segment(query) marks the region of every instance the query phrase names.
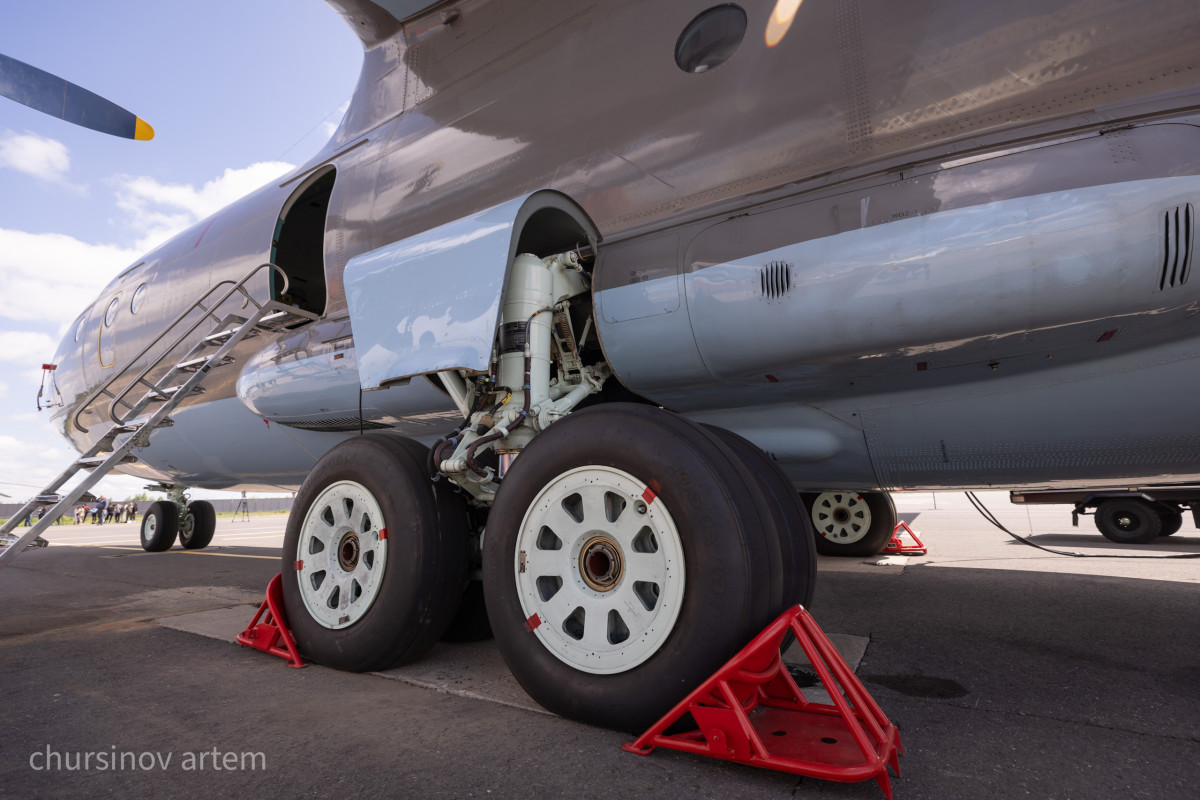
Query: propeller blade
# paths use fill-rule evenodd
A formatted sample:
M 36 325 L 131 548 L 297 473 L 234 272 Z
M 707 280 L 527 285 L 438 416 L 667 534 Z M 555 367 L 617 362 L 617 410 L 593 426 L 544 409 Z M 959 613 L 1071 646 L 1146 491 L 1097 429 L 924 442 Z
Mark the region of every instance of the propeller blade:
M 139 117 L 104 98 L 52 74 L 0 53 L 0 94 L 32 108 L 74 124 L 123 138 L 148 140 L 154 137 L 153 128 Z

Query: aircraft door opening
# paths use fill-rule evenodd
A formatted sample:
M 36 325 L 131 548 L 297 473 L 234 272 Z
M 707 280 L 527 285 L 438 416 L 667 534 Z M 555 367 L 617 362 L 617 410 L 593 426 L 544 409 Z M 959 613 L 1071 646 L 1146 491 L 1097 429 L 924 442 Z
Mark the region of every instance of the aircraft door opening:
M 320 315 L 324 313 L 327 299 L 324 263 L 324 236 L 329 202 L 337 171 L 331 167 L 309 178 L 289 199 L 281 211 L 277 221 L 272 244 L 271 261 L 283 268 L 288 277 L 289 285 L 286 294 L 281 294 L 273 273 L 271 284 L 271 298 L 290 302 L 304 310 Z

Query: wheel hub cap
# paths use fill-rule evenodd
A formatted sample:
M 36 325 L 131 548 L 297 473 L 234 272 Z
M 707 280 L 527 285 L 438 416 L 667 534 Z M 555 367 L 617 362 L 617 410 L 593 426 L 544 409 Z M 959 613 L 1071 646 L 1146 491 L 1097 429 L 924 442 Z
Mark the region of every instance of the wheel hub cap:
M 623 571 L 623 560 L 619 545 L 608 536 L 597 536 L 586 543 L 581 551 L 579 568 L 584 582 L 592 589 L 603 592 L 610 591 L 620 582 Z
M 339 565 L 345 572 L 352 572 L 358 564 L 360 551 L 359 537 L 352 531 L 347 531 L 342 537 L 341 541 L 338 547 L 338 553 Z

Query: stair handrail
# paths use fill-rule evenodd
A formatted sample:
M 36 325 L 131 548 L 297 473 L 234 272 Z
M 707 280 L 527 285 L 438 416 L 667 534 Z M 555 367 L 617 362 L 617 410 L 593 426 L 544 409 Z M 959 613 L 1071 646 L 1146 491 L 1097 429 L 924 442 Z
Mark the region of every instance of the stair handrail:
M 115 416 L 115 404 L 153 370 L 160 366 L 165 357 L 171 353 L 210 317 L 218 323 L 224 321 L 213 313 L 236 293 L 241 293 L 259 312 L 272 300 L 260 304 L 244 286 L 264 268 L 274 270 L 282 280 L 282 286 L 277 294 L 281 296 L 287 293 L 289 283 L 286 273 L 279 265 L 269 262 L 265 262 L 254 267 L 242 278 L 236 282 L 229 279 L 219 281 L 183 311 L 140 351 L 89 395 L 71 416 L 74 429 L 86 434 L 90 431 L 81 422 L 81 417 L 102 394 L 112 398 L 109 408 L 109 419 L 116 424 L 124 423 Z M 112 385 L 128 374 L 133 366 L 151 350 L 160 344 L 165 337 L 190 314 L 198 308 L 204 308 L 204 314 L 178 336 L 172 343 L 116 396 L 108 391 Z M 201 305 L 221 287 L 229 284 L 233 284 L 215 303 L 208 307 Z

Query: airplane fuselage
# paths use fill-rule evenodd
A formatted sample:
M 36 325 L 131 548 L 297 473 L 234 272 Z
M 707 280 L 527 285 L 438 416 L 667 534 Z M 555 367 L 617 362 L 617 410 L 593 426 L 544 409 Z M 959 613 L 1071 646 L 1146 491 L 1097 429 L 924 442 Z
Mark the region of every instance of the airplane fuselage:
M 1200 479 L 1200 438 L 1186 400 L 1200 388 L 1197 314 L 1200 282 L 1190 275 L 1200 168 L 1200 72 L 1194 58 L 1200 15 L 1193 3 L 1057 2 L 972 3 L 806 2 L 780 44 L 762 40 L 774 3 L 747 2 L 748 33 L 727 62 L 698 74 L 681 70 L 674 55 L 681 32 L 709 2 L 592 3 L 581 0 L 536 0 L 503 7 L 482 0 L 455 4 L 461 16 L 426 15 L 394 32 L 364 33 L 365 67 L 349 111 L 334 139 L 313 161 L 174 238 L 115 279 L 73 328 L 58 352 L 62 431 L 80 446 L 96 434 L 101 404 L 81 410 L 80 403 L 207 288 L 274 260 L 309 284 L 303 301 L 324 318 L 289 333 L 251 339 L 240 349 L 238 366 L 216 374 L 126 471 L 187 486 L 293 488 L 327 449 L 364 428 L 388 427 L 427 442 L 455 427 L 462 415 L 440 388 L 424 379 L 362 393 L 342 274 L 350 259 L 538 189 L 555 189 L 582 206 L 603 236 L 592 277 L 595 330 L 616 380 L 649 401 L 740 433 L 773 454 L 799 488 L 1021 486 L 1081 481 Z M 446 297 L 448 315 L 464 298 Z

